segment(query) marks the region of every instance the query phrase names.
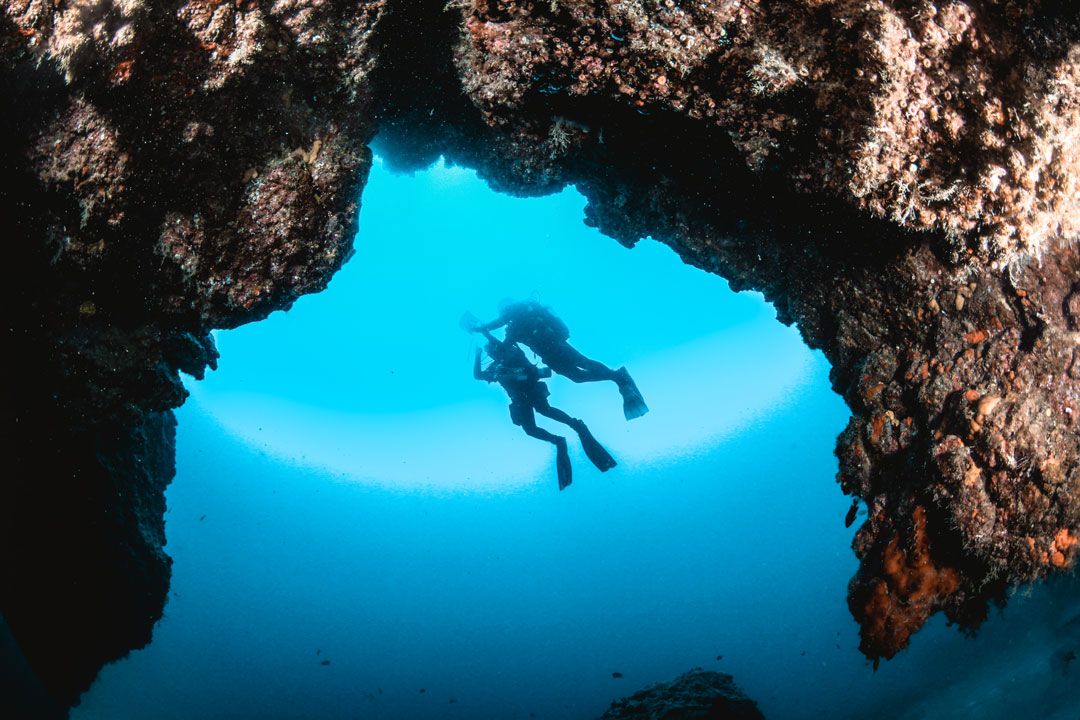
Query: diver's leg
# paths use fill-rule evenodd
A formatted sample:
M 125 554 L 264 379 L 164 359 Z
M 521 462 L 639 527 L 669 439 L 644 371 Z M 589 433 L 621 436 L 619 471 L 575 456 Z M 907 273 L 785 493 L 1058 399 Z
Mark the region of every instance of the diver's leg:
M 535 424 L 535 419 L 530 424 L 521 426 L 525 433 L 532 437 L 546 441 L 553 444 L 557 444 L 561 440 L 566 440 L 564 438 L 541 428 Z
M 576 419 L 559 409 L 553 407 L 545 400 L 535 404 L 535 411 L 545 416 L 563 423 L 574 429 L 578 435 L 583 449 L 590 460 L 602 473 L 616 466 L 616 461 L 593 436 L 583 421 Z
M 555 372 L 567 378 L 576 383 L 582 383 L 594 381 L 603 379 L 592 376 L 574 364 L 557 361 L 552 362 L 547 358 L 542 358 L 547 365 Z
M 559 489 L 563 490 L 572 483 L 572 469 L 568 454 L 566 439 L 545 430 L 536 425 L 534 412 L 532 406 L 520 405 L 511 405 L 511 417 L 514 423 L 520 426 L 526 434 L 532 437 L 550 442 L 556 446 L 557 473 Z
M 619 375 L 617 371 L 607 366 L 601 362 L 588 357 L 570 345 L 566 345 L 566 352 L 573 358 L 573 362 L 587 374 L 597 380 L 607 380 L 618 381 Z
M 510 413 L 512 422 L 522 428 L 524 432 L 532 437 L 546 441 L 550 443 L 555 444 L 561 437 L 545 430 L 537 426 L 535 418 L 534 409 L 531 405 L 515 402 L 510 405 Z
M 579 425 L 584 426 L 583 422 L 550 405 L 548 401 L 545 399 L 535 403 L 534 407 L 535 411 L 546 417 L 550 418 L 569 426 L 577 431 Z
M 533 348 L 546 364 L 554 371 L 578 383 L 602 381 L 607 380 L 619 382 L 619 373 L 600 362 L 587 357 L 567 343 L 560 343 L 540 348 Z
M 624 416 L 628 421 L 648 413 L 648 409 L 634 381 L 625 367 L 614 370 L 599 362 L 585 356 L 568 344 L 563 343 L 557 347 L 544 347 L 545 353 L 537 352 L 548 366 L 554 371 L 577 383 L 611 380 L 617 384 L 624 406 Z

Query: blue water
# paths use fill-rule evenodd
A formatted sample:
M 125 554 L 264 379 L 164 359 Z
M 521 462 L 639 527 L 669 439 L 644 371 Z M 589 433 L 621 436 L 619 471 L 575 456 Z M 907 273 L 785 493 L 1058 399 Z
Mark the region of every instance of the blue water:
M 973 642 L 933 621 L 911 649 L 874 673 L 857 651 L 857 631 L 845 604 L 846 584 L 855 568 L 832 449 L 848 412 L 827 384 L 828 365 L 754 293 L 732 294 L 723 280 L 682 265 L 670 250 L 649 240 L 630 251 L 580 224 L 584 199 L 574 191 L 528 201 L 494 194 L 470 171 L 439 166 L 412 176 L 390 174 L 378 161 L 365 190 L 355 257 L 322 294 L 301 299 L 288 313 L 217 336 L 223 359 L 179 412 L 178 474 L 168 493 L 167 550 L 175 560 L 172 593 L 151 645 L 105 670 L 72 716 L 78 719 L 211 718 L 594 718 L 614 699 L 697 666 L 729 672 L 770 718 L 998 717 L 1035 707 L 1038 717 L 1080 718 L 1075 675 L 1052 664 L 1053 653 L 1080 641 L 1076 584 L 1059 583 L 1021 596 Z M 464 310 L 487 319 L 503 297 L 537 297 L 567 320 L 575 346 L 607 363 L 629 366 L 653 411 L 628 424 L 613 386 L 551 381 L 551 403 L 585 419 L 621 465 L 601 475 L 575 450 L 575 484 L 557 491 L 552 449 L 510 424 L 501 390 L 470 378 L 474 340 L 457 327 Z

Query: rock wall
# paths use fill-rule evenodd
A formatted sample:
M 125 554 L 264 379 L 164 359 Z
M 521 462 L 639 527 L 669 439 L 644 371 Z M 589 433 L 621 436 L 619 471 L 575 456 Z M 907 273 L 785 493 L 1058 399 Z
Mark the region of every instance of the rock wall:
M 1010 586 L 1075 566 L 1080 534 L 1080 258 L 1076 241 L 1080 226 L 1080 19 L 1070 2 L 722 1 L 695 5 L 675 0 L 386 2 L 345 0 L 2 0 L 0 19 L 0 157 L 6 176 L 0 199 L 17 257 L 10 278 L 14 385 L 4 420 L 18 439 L 16 480 L 1 485 L 5 525 L 0 610 L 46 686 L 66 704 L 74 701 L 103 663 L 147 641 L 168 589 L 168 561 L 160 546 L 164 488 L 172 474 L 170 410 L 185 398 L 177 371 L 199 376 L 217 357 L 208 331 L 256 320 L 325 285 L 348 256 L 375 131 L 391 163 L 414 168 L 442 154 L 477 169 L 497 189 L 518 194 L 548 193 L 572 182 L 589 198 L 585 221 L 628 246 L 648 235 L 671 245 L 687 262 L 728 279 L 734 289 L 759 289 L 833 363 L 832 382 L 854 413 L 838 444 L 840 486 L 870 510 L 854 544 L 862 565 L 848 593 L 868 658 L 892 657 L 934 611 L 973 629 Z M 94 636 L 87 619 L 118 598 L 133 611 L 110 615 L 109 632 Z M 71 656 L 55 650 L 80 632 L 91 633 Z M 79 560 L 56 550 L 73 542 L 94 550 Z M 61 591 L 69 574 L 82 579 L 78 596 Z
M 47 413 L 22 412 L 14 435 L 15 461 L 4 482 L 3 528 L 0 543 L 0 582 L 3 613 L 30 666 L 49 696 L 62 706 L 72 706 L 103 665 L 150 641 L 153 624 L 161 617 L 167 594 L 171 561 L 164 551 L 165 490 L 174 473 L 175 421 L 171 412 L 147 412 L 136 421 L 92 431 L 72 430 L 62 417 L 49 418 Z
M 0 606 L 17 641 L 53 696 L 70 706 L 103 665 L 146 643 L 164 605 L 170 575 L 163 534 L 164 490 L 172 475 L 171 410 L 186 397 L 177 370 L 199 377 L 218 357 L 208 331 L 262 318 L 306 293 L 321 290 L 351 253 L 360 193 L 372 156 L 366 146 L 374 131 L 369 76 L 378 56 L 372 41 L 385 4 L 377 2 L 152 2 L 141 0 L 7 1 L 0 4 L 0 162 L 5 174 L 0 206 L 15 254 L 5 286 L 11 299 L 12 385 L 5 415 L 6 435 L 16 438 L 17 469 L 2 484 L 4 582 L 0 584 Z

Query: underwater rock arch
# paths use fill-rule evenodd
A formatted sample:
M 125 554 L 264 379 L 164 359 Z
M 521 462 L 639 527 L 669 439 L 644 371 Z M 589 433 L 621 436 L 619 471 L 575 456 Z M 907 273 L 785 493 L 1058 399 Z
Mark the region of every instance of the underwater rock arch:
M 1010 586 L 1075 566 L 1080 547 L 1080 255 L 1076 241 L 1080 219 L 1080 22 L 1065 2 L 931 3 L 865 2 L 714 3 L 687 10 L 678 2 L 520 2 L 509 0 L 236 3 L 76 0 L 58 4 L 4 0 L 0 26 L 5 217 L 19 242 L 11 281 L 15 386 L 8 421 L 17 446 L 13 474 L 4 484 L 1 611 L 48 692 L 63 705 L 73 704 L 103 664 L 147 642 L 164 604 L 169 574 L 163 529 L 164 490 L 172 475 L 172 409 L 184 400 L 178 370 L 199 376 L 217 357 L 208 331 L 255 321 L 324 286 L 349 255 L 374 133 L 391 163 L 424 166 L 440 155 L 478 170 L 497 191 L 539 195 L 573 183 L 588 198 L 586 221 L 629 247 L 647 235 L 668 244 L 688 263 L 726 278 L 734 289 L 759 289 L 832 364 L 831 382 L 853 411 L 837 444 L 840 486 L 870 510 L 854 541 L 861 565 L 848 591 L 868 658 L 893 657 L 933 612 L 974 629 Z

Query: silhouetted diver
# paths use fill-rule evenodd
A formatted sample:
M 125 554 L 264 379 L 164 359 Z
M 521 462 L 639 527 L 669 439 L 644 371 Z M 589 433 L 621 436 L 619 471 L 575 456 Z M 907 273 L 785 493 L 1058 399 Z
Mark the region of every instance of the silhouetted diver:
M 490 322 L 473 326 L 473 330 L 480 332 L 489 331 L 505 326 L 505 341 L 509 343 L 522 343 L 534 351 L 550 369 L 578 383 L 608 380 L 616 383 L 623 399 L 625 419 L 630 420 L 644 415 L 648 409 L 636 385 L 625 367 L 614 370 L 600 362 L 587 357 L 568 343 L 569 329 L 549 308 L 535 301 L 511 301 L 505 300 L 500 303 L 498 318 Z
M 578 435 L 588 459 L 602 472 L 615 466 L 616 462 L 596 440 L 583 422 L 550 405 L 547 399 L 550 393 L 541 378 L 550 377 L 551 371 L 547 368 L 540 369 L 528 360 L 521 348 L 511 342 L 499 340 L 486 331 L 482 331 L 488 340 L 485 350 L 492 361 L 486 369 L 482 369 L 481 350 L 477 349 L 474 361 L 473 374 L 476 379 L 499 383 L 510 397 L 509 411 L 512 422 L 521 427 L 530 436 L 550 442 L 556 446 L 558 483 L 560 491 L 572 483 L 572 472 L 565 438 L 536 426 L 535 412 L 572 427 Z

